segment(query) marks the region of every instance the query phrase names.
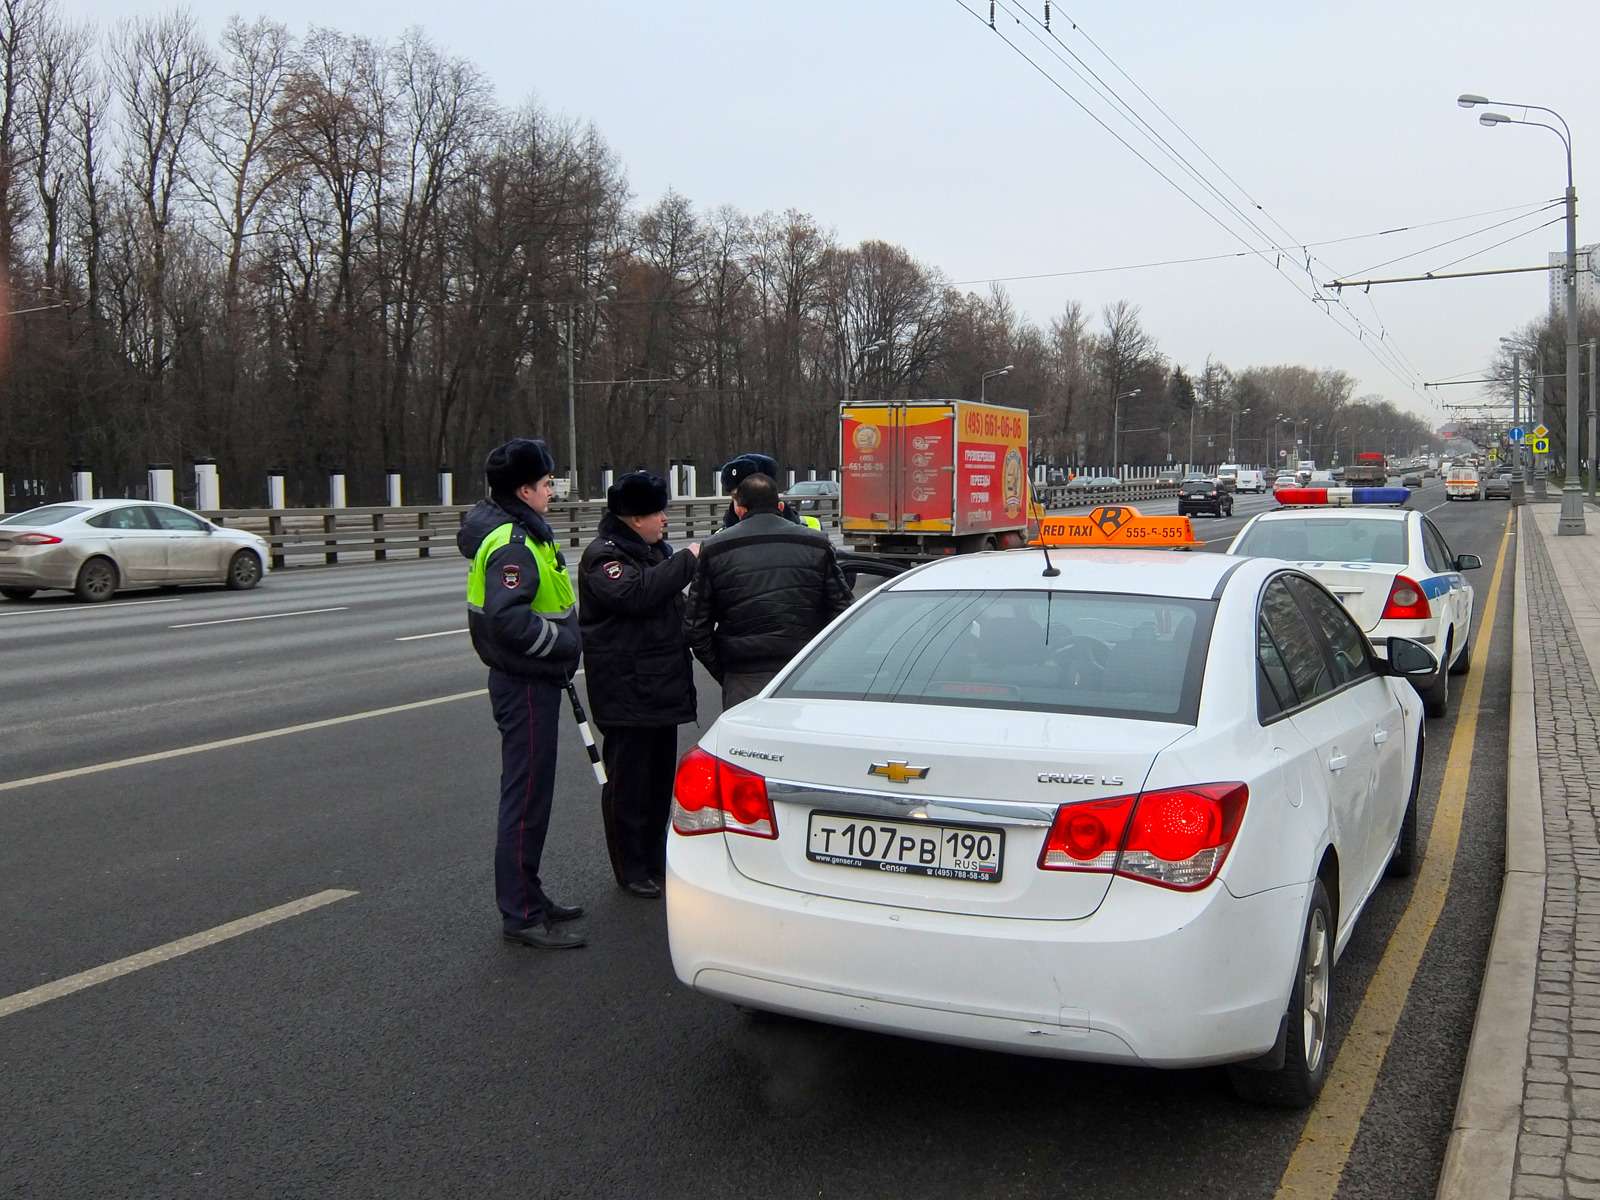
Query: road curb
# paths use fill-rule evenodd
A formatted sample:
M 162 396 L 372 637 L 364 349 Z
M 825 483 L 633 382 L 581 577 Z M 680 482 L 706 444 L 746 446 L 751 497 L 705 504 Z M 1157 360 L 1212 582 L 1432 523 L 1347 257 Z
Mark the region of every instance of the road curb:
M 1542 794 L 1538 773 L 1526 567 L 1527 540 L 1539 534 L 1518 514 L 1513 589 L 1511 708 L 1507 756 L 1506 845 L 1502 891 L 1451 1133 L 1436 1195 L 1439 1200 L 1504 1200 L 1511 1195 L 1522 1109 L 1524 1075 L 1531 1024 L 1545 889 L 1545 855 Z

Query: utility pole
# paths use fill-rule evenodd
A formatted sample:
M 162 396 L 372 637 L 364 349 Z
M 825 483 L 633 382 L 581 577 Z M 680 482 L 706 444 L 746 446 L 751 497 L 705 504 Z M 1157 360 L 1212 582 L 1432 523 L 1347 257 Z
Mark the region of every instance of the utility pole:
M 1596 379 L 1597 353 L 1600 343 L 1592 338 L 1589 344 L 1589 373 L 1590 379 L 1588 425 L 1589 495 L 1591 502 L 1600 499 L 1600 451 L 1597 447 L 1597 409 L 1600 408 L 1600 382 Z
M 1583 535 L 1587 532 L 1581 484 L 1578 472 L 1580 442 L 1579 421 L 1580 403 L 1577 280 L 1576 215 L 1576 194 L 1571 175 L 1571 151 L 1569 142 L 1568 149 L 1569 180 L 1565 195 L 1566 208 L 1566 448 L 1562 506 L 1557 528 L 1557 535 Z
M 569 453 L 569 499 L 575 501 L 581 498 L 579 494 L 575 395 L 574 352 L 573 345 L 575 322 L 575 302 L 569 299 L 566 332 L 568 445 Z

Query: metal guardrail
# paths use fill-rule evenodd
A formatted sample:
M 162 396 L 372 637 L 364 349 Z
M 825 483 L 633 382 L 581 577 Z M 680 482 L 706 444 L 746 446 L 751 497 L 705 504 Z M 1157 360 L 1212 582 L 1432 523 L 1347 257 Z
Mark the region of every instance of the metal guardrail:
M 430 558 L 435 548 L 454 555 L 456 533 L 470 505 L 366 508 L 248 509 L 208 510 L 202 514 L 217 524 L 256 533 L 269 541 L 273 569 L 319 562 L 332 566 L 357 554 L 365 561 L 385 561 L 394 553 Z M 597 535 L 600 519 L 607 510 L 604 501 L 555 502 L 545 516 L 561 545 L 579 551 Z M 728 498 L 705 497 L 668 503 L 672 539 L 695 540 L 709 536 L 719 528 L 729 505 Z M 820 520 L 825 529 L 838 526 L 838 498 L 805 497 L 816 506 L 804 511 Z
M 1153 480 L 1142 480 L 1126 483 L 1114 488 L 1094 488 L 1064 484 L 1047 485 L 1034 488 L 1035 497 L 1050 511 L 1119 503 L 1135 503 L 1139 501 L 1176 496 L 1179 485 L 1175 482 L 1160 482 Z

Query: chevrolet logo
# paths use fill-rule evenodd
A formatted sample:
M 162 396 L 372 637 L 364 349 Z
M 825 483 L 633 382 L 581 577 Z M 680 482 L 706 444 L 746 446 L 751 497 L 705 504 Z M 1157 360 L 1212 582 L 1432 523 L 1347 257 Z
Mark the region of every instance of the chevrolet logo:
M 904 761 L 891 760 L 884 763 L 874 763 L 869 767 L 868 775 L 885 778 L 893 783 L 902 784 L 912 780 L 921 780 L 928 775 L 930 768 L 923 766 L 912 766 Z

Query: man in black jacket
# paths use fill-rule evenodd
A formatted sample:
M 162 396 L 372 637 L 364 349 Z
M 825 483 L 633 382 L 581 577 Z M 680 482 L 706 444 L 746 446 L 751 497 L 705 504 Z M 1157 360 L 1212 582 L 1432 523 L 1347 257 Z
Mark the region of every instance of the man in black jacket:
M 694 654 L 723 688 L 724 711 L 757 694 L 817 632 L 852 604 L 853 595 L 838 566 L 832 545 L 824 533 L 788 522 L 779 512 L 779 492 L 775 480 L 760 473 L 747 476 L 734 492 L 733 507 L 740 521 L 704 543 L 688 599 L 684 630 Z
M 505 938 L 527 946 L 555 949 L 584 946 L 586 938 L 559 925 L 583 915 L 582 907 L 560 905 L 543 892 L 539 869 L 553 802 L 559 717 L 563 690 L 577 666 L 582 646 L 569 577 L 544 515 L 554 494 L 553 461 L 542 440 L 517 438 L 490 452 L 485 468 L 490 495 L 467 514 L 457 538 L 459 550 L 470 562 L 467 591 L 469 629 L 474 650 L 489 668 L 488 689 L 501 739 L 501 788 L 495 864 L 496 889 Z
M 602 814 L 611 861 L 618 883 L 634 896 L 655 900 L 662 895 L 668 825 L 677 754 L 677 725 L 697 719 L 692 660 L 683 633 L 684 590 L 693 576 L 699 545 L 693 542 L 676 554 L 666 541 L 668 492 L 666 482 L 653 474 L 638 472 L 622 476 L 608 491 L 607 508 L 596 537 L 583 553 L 578 578 L 589 707 L 602 733 L 602 749 L 608 780 L 602 791 Z

